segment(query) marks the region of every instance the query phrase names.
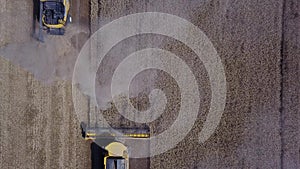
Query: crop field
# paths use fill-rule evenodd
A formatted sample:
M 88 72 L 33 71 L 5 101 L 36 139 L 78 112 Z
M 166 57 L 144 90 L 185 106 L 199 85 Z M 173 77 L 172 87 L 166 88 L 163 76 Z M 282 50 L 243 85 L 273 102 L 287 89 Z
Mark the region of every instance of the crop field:
M 155 116 L 156 109 L 152 110 L 151 104 L 164 102 L 157 97 L 163 92 L 167 101 L 162 114 L 144 124 L 131 119 L 121 116 L 117 101 L 122 102 L 122 97 L 115 98 L 110 95 L 114 74 L 130 54 L 149 48 L 159 48 L 174 54 L 189 67 L 194 76 L 198 88 L 192 92 L 199 94 L 200 103 L 196 110 L 196 119 L 183 139 L 169 149 L 148 158 L 130 159 L 130 169 L 174 169 L 223 168 L 300 169 L 300 163 L 300 0 L 267 0 L 263 1 L 243 0 L 105 0 L 71 0 L 70 14 L 73 22 L 67 25 L 65 35 L 61 36 L 48 35 L 44 32 L 45 43 L 35 39 L 39 23 L 33 18 L 34 0 L 0 0 L 0 168 L 7 169 L 18 168 L 30 169 L 34 168 L 59 169 L 86 169 L 91 168 L 90 144 L 81 137 L 80 123 L 87 115 L 78 113 L 78 108 L 83 112 L 94 112 L 94 116 L 89 120 L 97 121 L 100 112 L 110 125 L 116 127 L 138 127 L 149 126 L 151 136 L 156 136 L 169 130 L 180 115 L 180 110 L 186 108 L 182 113 L 189 113 L 192 107 L 182 105 L 183 90 L 175 77 L 189 78 L 174 62 L 166 62 L 162 58 L 159 63 L 173 70 L 174 77 L 167 71 L 156 69 L 149 69 L 139 72 L 130 83 L 128 95 L 133 107 L 141 111 L 149 110 Z M 146 12 L 167 13 L 183 19 L 203 32 L 214 48 L 222 65 L 226 79 L 225 93 L 226 98 L 221 118 L 211 136 L 203 142 L 199 142 L 199 134 L 204 129 L 209 112 L 217 106 L 212 103 L 214 90 L 209 70 L 219 70 L 214 67 L 209 67 L 186 43 L 162 34 L 146 33 L 127 37 L 108 50 L 95 74 L 95 93 L 98 106 L 92 105 L 87 96 L 74 100 L 73 78 L 77 60 L 80 56 L 85 57 L 84 49 L 88 47 L 88 39 L 100 29 L 124 16 Z M 113 35 L 103 34 L 98 43 L 100 47 L 129 32 L 124 29 L 132 22 L 122 22 L 125 28 Z M 170 30 L 169 22 L 162 22 L 159 18 L 150 25 L 157 25 L 159 31 Z M 167 146 L 171 145 L 181 130 L 174 134 L 174 140 L 166 139 L 162 145 L 152 144 L 153 148 L 163 149 Z M 192 81 L 183 81 L 187 92 L 192 90 Z M 117 91 L 125 86 L 122 82 L 115 85 Z M 188 37 L 186 41 L 202 44 L 202 42 L 191 41 L 196 37 Z M 183 128 L 193 122 L 188 120 L 181 124 Z M 191 34 L 193 28 L 187 27 L 184 33 Z M 86 76 L 80 76 L 80 80 L 84 81 Z M 121 106 L 123 112 L 128 107 Z M 178 36 L 183 32 L 179 32 L 173 35 Z M 151 66 L 152 62 L 148 60 L 147 64 Z M 142 24 L 147 22 L 146 16 Z M 134 63 L 127 67 L 135 67 Z M 141 31 L 143 26 L 136 29 Z M 102 52 L 95 50 L 96 54 Z M 141 147 L 138 151 L 144 151 Z

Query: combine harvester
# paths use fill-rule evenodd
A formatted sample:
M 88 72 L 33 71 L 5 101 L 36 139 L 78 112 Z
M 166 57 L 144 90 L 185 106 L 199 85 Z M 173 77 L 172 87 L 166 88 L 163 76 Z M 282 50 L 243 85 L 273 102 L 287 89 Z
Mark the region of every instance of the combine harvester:
M 87 112 L 87 119 L 80 123 L 82 137 L 87 141 L 91 143 L 91 155 L 92 169 L 129 169 L 136 168 L 136 161 L 139 165 L 144 163 L 138 159 L 131 157 L 131 153 L 136 151 L 145 153 L 150 155 L 150 129 L 146 124 L 137 126 L 133 124 L 133 126 L 125 127 L 111 128 L 113 127 L 104 127 L 100 124 L 101 122 L 97 121 L 98 117 L 98 113 L 92 113 L 90 112 L 98 112 L 89 108 L 89 109 Z M 134 143 L 143 141 L 147 144 L 140 145 L 138 149 L 130 146 L 126 143 Z M 142 166 L 146 169 L 150 167 L 148 163 Z M 130 160 L 133 165 L 129 168 Z M 91 108 L 90 98 L 88 102 Z
M 72 22 L 72 18 L 69 14 L 70 6 L 70 1 L 68 0 L 34 0 L 34 18 L 35 16 L 34 23 L 36 18 L 37 19 L 39 23 L 39 27 L 38 40 L 42 41 L 43 42 L 44 41 L 43 34 L 44 29 L 48 34 L 55 35 L 64 35 L 65 31 L 65 27 L 68 23 Z
M 129 156 L 130 148 L 120 141 L 118 140 L 129 139 L 127 138 L 134 139 L 147 139 L 150 137 L 150 133 L 149 128 L 121 128 L 117 129 L 96 127 L 89 127 L 84 123 L 82 121 L 81 125 L 82 133 L 82 137 L 86 140 L 91 142 L 91 151 L 92 165 L 92 169 L 130 169 L 129 164 Z

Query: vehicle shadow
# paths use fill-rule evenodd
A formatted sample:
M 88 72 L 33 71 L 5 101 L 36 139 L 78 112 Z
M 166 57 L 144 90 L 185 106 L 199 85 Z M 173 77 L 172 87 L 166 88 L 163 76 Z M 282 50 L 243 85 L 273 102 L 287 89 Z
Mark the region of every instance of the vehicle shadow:
M 36 23 L 39 19 L 39 11 L 40 5 L 39 7 L 40 0 L 33 0 L 33 10 L 32 15 L 33 13 L 32 26 L 32 36 L 33 36 L 35 35 Z

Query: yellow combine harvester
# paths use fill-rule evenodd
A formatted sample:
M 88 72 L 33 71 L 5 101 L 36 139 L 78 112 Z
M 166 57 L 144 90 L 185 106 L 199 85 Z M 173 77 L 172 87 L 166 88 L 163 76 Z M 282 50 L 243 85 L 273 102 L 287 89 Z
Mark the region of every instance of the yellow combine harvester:
M 46 30 L 48 34 L 55 35 L 64 35 L 65 31 L 65 27 L 68 23 L 72 21 L 72 20 L 69 14 L 70 6 L 70 1 L 68 0 L 34 0 L 35 9 L 34 14 L 37 19 L 39 22 L 39 32 L 38 39 L 43 42 L 43 30 Z
M 120 129 L 100 128 L 95 128 L 87 127 L 86 123 L 81 123 L 82 135 L 85 140 L 91 141 L 91 151 L 92 165 L 92 169 L 129 169 L 129 148 L 125 145 L 117 140 L 117 138 L 122 137 L 129 137 L 134 139 L 145 138 L 149 138 L 150 136 L 148 128 L 137 128 L 135 129 L 131 128 L 123 129 L 125 128 Z M 121 137 L 119 133 L 123 133 Z

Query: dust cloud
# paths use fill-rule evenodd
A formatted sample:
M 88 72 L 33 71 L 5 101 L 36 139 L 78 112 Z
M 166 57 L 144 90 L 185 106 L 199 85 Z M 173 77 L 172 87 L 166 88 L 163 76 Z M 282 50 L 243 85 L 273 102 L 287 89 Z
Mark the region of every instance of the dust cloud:
M 0 55 L 8 60 L 12 63 L 21 67 L 27 71 L 32 73 L 35 78 L 48 84 L 56 80 L 71 80 L 73 69 L 79 50 L 87 39 L 88 35 L 87 31 L 83 28 L 73 27 L 68 27 L 68 31 L 65 36 L 50 36 L 45 35 L 45 43 L 40 42 L 33 38 L 29 41 L 21 43 L 11 43 L 1 47 L 0 50 Z

